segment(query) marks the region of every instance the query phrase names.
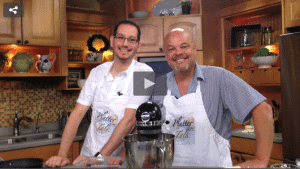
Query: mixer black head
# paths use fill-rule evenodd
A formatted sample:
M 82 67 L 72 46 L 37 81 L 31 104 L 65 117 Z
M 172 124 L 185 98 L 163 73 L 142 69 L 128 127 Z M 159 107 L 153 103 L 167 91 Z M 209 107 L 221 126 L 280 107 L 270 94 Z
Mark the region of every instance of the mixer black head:
M 161 119 L 161 112 L 160 108 L 156 103 L 152 102 L 146 102 L 142 104 L 138 107 L 138 108 L 136 112 L 136 120 L 139 121 L 147 122 L 148 121 L 160 121 Z
M 152 102 L 145 102 L 139 106 L 136 112 L 137 128 L 137 132 L 140 134 L 157 134 L 161 132 L 161 121 L 160 123 L 161 117 L 161 112 L 160 108 L 156 103 Z

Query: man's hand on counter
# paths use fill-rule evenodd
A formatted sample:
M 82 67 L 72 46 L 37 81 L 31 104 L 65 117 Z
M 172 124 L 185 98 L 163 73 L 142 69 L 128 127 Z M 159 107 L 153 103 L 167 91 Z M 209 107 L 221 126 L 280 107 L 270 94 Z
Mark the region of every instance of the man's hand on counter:
M 262 161 L 256 158 L 257 159 L 247 161 L 239 164 L 235 166 L 240 166 L 242 168 L 267 168 L 267 163 L 264 161 Z
M 57 167 L 62 167 L 67 165 L 70 164 L 70 160 L 68 158 L 59 156 L 54 156 L 52 157 L 45 162 L 45 165 L 48 167 L 56 168 Z
M 88 157 L 81 155 L 80 155 L 73 161 L 73 165 L 74 165 L 79 162 L 87 159 Z

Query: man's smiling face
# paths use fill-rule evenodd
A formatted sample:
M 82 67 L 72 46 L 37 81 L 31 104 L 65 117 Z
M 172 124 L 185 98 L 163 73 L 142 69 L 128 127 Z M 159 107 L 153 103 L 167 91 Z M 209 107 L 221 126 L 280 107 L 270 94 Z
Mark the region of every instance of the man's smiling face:
M 137 40 L 138 31 L 136 27 L 132 25 L 128 24 L 122 24 L 118 27 L 117 32 L 117 33 L 115 37 L 111 36 L 110 41 L 112 47 L 114 51 L 114 56 L 115 54 L 116 59 L 123 60 L 127 60 L 133 58 L 140 46 L 140 42 L 138 41 Z
M 191 36 L 187 33 L 183 31 L 173 31 L 168 34 L 165 38 L 164 45 L 164 52 L 167 60 L 171 68 L 176 71 L 181 71 L 179 72 L 185 71 L 194 67 L 195 61 L 196 51 L 196 47 Z

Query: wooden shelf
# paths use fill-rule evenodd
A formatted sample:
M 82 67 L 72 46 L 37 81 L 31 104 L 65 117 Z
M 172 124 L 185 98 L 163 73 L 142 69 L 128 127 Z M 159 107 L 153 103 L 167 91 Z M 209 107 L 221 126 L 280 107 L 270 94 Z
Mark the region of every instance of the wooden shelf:
M 0 73 L 0 77 L 54 77 L 61 76 L 61 74 L 59 73 Z
M 73 90 L 71 91 L 76 90 L 81 90 L 83 88 L 66 88 L 66 90 Z
M 277 69 L 281 67 L 275 67 L 267 68 L 263 68 L 253 67 L 251 68 L 237 69 L 232 70 L 235 71 L 239 71 L 252 70 L 257 70 L 270 69 Z
M 101 62 L 79 62 L 81 61 L 77 62 L 73 61 L 74 62 L 68 62 L 68 67 L 71 68 L 86 67 L 90 66 L 94 67 L 99 65 L 103 63 Z
M 101 31 L 106 29 L 110 29 L 110 26 L 106 25 L 107 24 L 94 23 L 90 23 L 74 21 L 67 21 L 67 29 L 70 30 L 79 30 L 83 31 L 81 30 L 90 31 Z
M 249 18 L 249 17 L 253 18 L 257 18 L 264 17 L 268 15 L 272 15 L 277 13 L 281 13 L 281 2 L 276 3 L 271 5 L 268 5 L 261 7 L 246 11 L 242 12 L 243 13 L 238 13 L 228 16 L 226 16 L 226 20 L 230 20 L 231 21 L 237 18 Z
M 276 44 L 265 45 L 255 46 L 243 47 L 228 49 L 227 48 L 226 52 L 229 53 L 235 54 L 240 52 L 243 51 L 255 51 L 255 53 L 257 49 L 262 48 L 268 46 L 274 45 L 275 46 L 279 46 L 279 43 L 274 43 Z

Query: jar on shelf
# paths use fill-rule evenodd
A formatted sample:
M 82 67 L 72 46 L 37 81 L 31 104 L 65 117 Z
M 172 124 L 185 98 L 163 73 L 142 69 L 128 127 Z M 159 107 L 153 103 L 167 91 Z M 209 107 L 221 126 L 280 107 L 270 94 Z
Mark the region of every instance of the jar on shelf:
M 262 44 L 267 45 L 274 43 L 273 42 L 273 32 L 272 27 L 264 27 L 263 37 L 263 41 L 264 43 Z
M 244 47 L 251 46 L 251 38 L 249 33 L 247 29 L 246 29 L 241 33 L 240 42 L 240 47 Z
M 237 69 L 243 69 L 244 67 L 242 65 L 243 59 L 244 59 L 242 55 L 243 54 L 237 54 L 235 58 L 235 62 L 237 62 L 237 67 L 234 68 Z

